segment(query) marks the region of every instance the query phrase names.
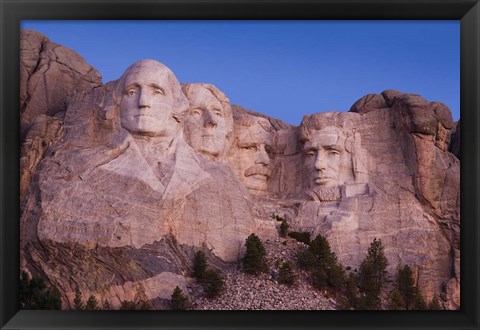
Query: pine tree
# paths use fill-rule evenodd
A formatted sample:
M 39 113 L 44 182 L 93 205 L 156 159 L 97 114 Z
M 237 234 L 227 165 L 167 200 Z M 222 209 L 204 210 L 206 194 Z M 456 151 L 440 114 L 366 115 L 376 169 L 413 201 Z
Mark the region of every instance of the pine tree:
M 424 297 L 423 296 L 420 292 L 421 291 L 417 291 L 417 293 L 415 301 L 415 309 L 418 310 L 427 310 L 428 308 L 427 304 Z
M 246 251 L 244 256 L 242 260 L 243 264 L 243 268 L 246 273 L 254 274 L 258 274 L 267 270 L 266 259 L 266 252 L 264 246 L 262 242 L 255 234 L 251 234 L 246 240 L 245 247 L 246 245 Z
M 99 309 L 98 304 L 98 300 L 92 295 L 90 295 L 85 306 L 85 310 L 97 310 Z
M 110 302 L 109 302 L 106 298 L 103 303 L 103 308 L 101 309 L 106 310 L 110 310 L 112 309 L 111 306 Z
M 362 309 L 378 309 L 380 306 L 380 295 L 381 289 L 386 280 L 386 270 L 388 262 L 384 254 L 384 247 L 381 241 L 375 238 L 369 247 L 367 256 L 362 262 L 360 266 L 359 279 L 360 287 L 364 293 L 364 295 L 361 300 L 362 305 Z
M 338 288 L 340 288 L 345 283 L 345 272 L 342 266 L 338 262 L 335 253 L 331 251 L 330 245 L 327 239 L 321 235 L 317 235 L 314 240 L 310 242 L 309 251 L 315 258 L 315 262 L 313 266 L 312 281 L 313 286 L 318 289 L 322 289 L 328 286 L 334 289 L 336 294 Z
M 432 298 L 431 302 L 429 304 L 428 309 L 431 310 L 441 310 L 443 309 L 437 296 L 435 294 Z
M 120 310 L 150 310 L 151 308 L 150 304 L 147 302 L 142 300 L 135 302 L 136 301 L 132 301 L 123 300 L 121 303 Z
M 75 292 L 74 305 L 74 309 L 77 310 L 84 310 L 85 307 L 83 302 L 82 299 L 82 294 L 78 287 Z
M 188 306 L 188 299 L 183 293 L 181 289 L 177 286 L 176 286 L 171 297 L 171 301 L 172 309 L 175 310 L 186 310 Z
M 58 310 L 62 308 L 61 297 L 57 288 L 49 288 L 47 286 L 42 278 L 36 277 L 31 278 L 27 272 L 23 271 L 21 274 L 19 291 L 20 299 L 20 307 L 23 309 L 28 309 L 33 310 L 37 309 L 48 310 Z
M 219 296 L 223 290 L 224 284 L 223 276 L 219 270 L 214 269 L 210 269 L 205 272 L 204 278 L 202 282 L 202 286 L 204 290 L 207 297 L 212 298 Z
M 327 272 L 328 280 L 327 278 L 328 285 L 334 289 L 336 295 L 338 289 L 339 289 L 344 285 L 345 281 L 345 271 L 343 267 L 337 262 L 335 257 L 334 262 L 327 268 Z
M 282 264 L 279 270 L 279 283 L 288 285 L 289 286 L 293 285 L 296 281 L 296 276 L 293 270 L 293 267 L 291 263 L 287 261 Z
M 284 238 L 287 237 L 289 228 L 289 225 L 286 219 L 282 219 L 282 221 L 280 227 L 280 236 Z
M 207 263 L 205 254 L 201 251 L 198 251 L 195 255 L 193 267 L 193 275 L 196 279 L 201 281 L 205 274 L 207 267 Z
M 401 310 L 405 308 L 405 303 L 403 298 L 399 290 L 397 289 L 395 289 L 391 291 L 389 295 L 389 310 Z
M 411 269 L 407 264 L 401 269 L 399 270 L 397 278 L 398 284 L 398 289 L 403 298 L 407 310 L 411 309 L 415 303 L 417 292 L 418 291 L 415 285 L 415 281 L 413 277 L 413 273 Z
M 317 263 L 317 260 L 315 256 L 311 251 L 307 250 L 305 251 L 298 251 L 296 256 L 297 258 L 297 263 L 300 268 L 305 270 L 309 270 L 309 271 L 314 269 Z
M 310 245 L 310 233 L 308 232 L 290 232 L 289 231 L 288 236 L 294 239 L 307 245 Z
M 313 241 L 312 240 L 309 247 L 309 251 L 313 253 L 317 259 L 317 263 L 318 267 L 324 268 L 329 266 L 333 264 L 336 258 L 334 254 L 331 250 L 329 243 L 325 237 L 321 235 L 317 235 Z
M 387 273 L 386 270 L 388 262 L 384 254 L 384 247 L 381 240 L 374 239 L 369 248 L 368 253 L 366 257 L 362 262 L 360 266 L 360 287 L 366 292 L 370 292 L 376 294 L 380 294 L 382 286 L 385 282 Z
M 346 280 L 345 289 L 345 295 L 347 300 L 350 307 L 350 308 L 347 309 L 353 308 L 357 308 L 358 306 L 358 278 L 353 272 L 348 274 L 348 276 Z

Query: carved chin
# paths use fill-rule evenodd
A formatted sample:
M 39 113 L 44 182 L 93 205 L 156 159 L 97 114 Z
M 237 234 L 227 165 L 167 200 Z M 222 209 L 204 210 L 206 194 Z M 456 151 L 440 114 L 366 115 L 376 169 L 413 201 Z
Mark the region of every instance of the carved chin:
M 267 191 L 268 186 L 267 182 L 268 178 L 264 175 L 256 174 L 257 175 L 252 175 L 244 178 L 245 187 L 249 190 L 249 192 L 256 195 L 261 194 L 265 194 Z
M 204 139 L 200 139 L 191 141 L 191 144 L 194 149 L 195 150 L 199 153 L 204 155 L 216 157 L 220 155 L 224 148 L 224 144 L 220 141 L 215 141 L 211 138 L 205 139 L 207 138 L 202 138 Z

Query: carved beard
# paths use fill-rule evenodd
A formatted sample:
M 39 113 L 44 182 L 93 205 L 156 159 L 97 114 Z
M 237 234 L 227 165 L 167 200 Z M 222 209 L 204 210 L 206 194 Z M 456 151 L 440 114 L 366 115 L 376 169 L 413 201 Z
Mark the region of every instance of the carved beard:
M 340 190 L 340 186 L 335 186 L 337 187 L 316 187 L 312 189 L 309 191 L 309 195 L 316 199 L 318 198 L 319 201 L 335 201 L 341 198 Z

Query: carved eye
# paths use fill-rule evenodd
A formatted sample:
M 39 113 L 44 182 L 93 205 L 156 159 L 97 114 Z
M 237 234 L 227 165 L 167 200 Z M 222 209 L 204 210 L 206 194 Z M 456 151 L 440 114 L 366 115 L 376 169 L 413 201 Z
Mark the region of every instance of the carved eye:
M 339 152 L 335 150 L 330 150 L 328 154 L 329 156 L 334 157 L 339 155 Z
M 136 92 L 135 90 L 134 90 L 130 90 L 126 93 L 131 96 L 137 93 Z
M 213 111 L 215 115 L 219 117 L 223 117 L 222 112 L 218 109 L 214 109 L 214 111 Z
M 316 155 L 316 154 L 315 150 L 309 150 L 306 152 L 307 156 L 312 157 Z
M 192 114 L 195 116 L 200 116 L 202 113 L 203 112 L 199 109 L 194 109 L 193 111 L 192 109 Z
M 256 151 L 257 150 L 257 146 L 253 145 L 252 146 L 248 146 L 244 148 L 251 151 Z
M 156 95 L 164 95 L 164 92 L 160 89 L 154 89 L 153 94 Z

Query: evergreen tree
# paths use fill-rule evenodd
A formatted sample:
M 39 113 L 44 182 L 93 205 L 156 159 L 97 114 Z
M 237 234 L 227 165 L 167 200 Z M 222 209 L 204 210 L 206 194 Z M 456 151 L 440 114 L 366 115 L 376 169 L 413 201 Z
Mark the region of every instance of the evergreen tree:
M 97 310 L 99 309 L 98 304 L 98 300 L 92 295 L 90 295 L 85 306 L 85 310 Z
M 136 309 L 139 310 L 151 310 L 151 306 L 149 302 L 148 301 L 140 300 L 140 301 L 136 303 Z
M 435 294 L 432 298 L 431 302 L 429 304 L 428 309 L 433 310 L 441 310 L 443 309 L 437 296 Z
M 358 300 L 358 309 L 363 310 L 376 310 L 380 309 L 380 304 L 381 302 L 379 294 L 377 294 L 370 292 L 365 293 L 361 294 Z
M 327 269 L 327 273 L 328 279 L 327 278 L 328 285 L 334 289 L 335 294 L 336 294 L 338 289 L 339 289 L 344 285 L 345 281 L 345 271 L 343 267 L 335 260 L 334 261 Z
M 294 239 L 307 245 L 311 244 L 310 243 L 310 233 L 308 232 L 290 232 L 289 231 L 288 236 Z
M 85 306 L 82 300 L 82 294 L 78 287 L 75 292 L 74 305 L 74 309 L 77 310 L 84 310 L 85 308 Z
M 305 251 L 301 251 L 297 252 L 296 256 L 297 258 L 297 263 L 300 268 L 305 270 L 309 270 L 309 271 L 314 269 L 317 263 L 317 260 L 315 256 L 311 251 L 307 250 Z
M 280 236 L 284 238 L 287 237 L 288 233 L 289 225 L 285 218 L 283 219 L 280 226 Z
M 181 289 L 177 286 L 176 286 L 171 297 L 171 301 L 172 309 L 175 310 L 186 310 L 188 306 L 188 299 L 183 293 Z
M 417 291 L 417 293 L 415 301 L 415 309 L 418 310 L 427 310 L 428 308 L 427 304 L 424 297 L 423 296 L 420 292 L 421 291 Z
M 279 270 L 279 283 L 289 285 L 289 286 L 293 285 L 296 281 L 296 276 L 293 270 L 293 267 L 291 263 L 287 261 L 282 264 Z
M 112 309 L 111 306 L 110 302 L 109 302 L 106 298 L 103 303 L 103 308 L 101 309 L 106 310 L 110 310 Z
M 26 271 L 21 273 L 19 293 L 20 297 L 20 307 L 23 309 L 28 309 L 32 310 L 36 309 L 49 310 L 58 310 L 62 308 L 60 293 L 57 288 L 48 288 L 43 279 L 38 277 L 30 277 Z
M 334 289 L 336 294 L 338 288 L 343 286 L 345 279 L 345 273 L 343 267 L 338 263 L 337 258 L 334 252 L 332 252 L 328 241 L 323 235 L 317 235 L 313 241 L 310 242 L 309 251 L 315 258 L 314 269 L 312 273 L 312 285 L 318 289 L 322 289 L 328 286 Z
M 223 290 L 224 285 L 224 281 L 220 271 L 215 269 L 210 269 L 205 272 L 204 280 L 201 283 L 207 297 L 209 298 L 213 298 L 219 296 Z
M 193 275 L 197 280 L 201 280 L 204 276 L 207 268 L 207 263 L 205 254 L 201 251 L 198 251 L 195 255 L 193 267 Z
M 405 303 L 403 298 L 399 290 L 397 289 L 395 289 L 391 291 L 389 295 L 389 310 L 401 310 L 405 308 Z
M 362 262 L 360 266 L 359 278 L 360 282 L 360 287 L 367 295 L 370 301 L 374 301 L 373 297 L 377 297 L 380 295 L 381 289 L 386 280 L 386 270 L 388 263 L 384 253 L 384 247 L 381 240 L 374 239 L 369 248 L 367 256 Z
M 417 292 L 418 291 L 415 285 L 415 282 L 411 268 L 407 264 L 401 269 L 399 270 L 397 278 L 398 284 L 398 289 L 405 303 L 406 310 L 412 309 L 415 303 Z
M 242 261 L 243 263 L 243 268 L 246 273 L 254 274 L 258 274 L 267 270 L 266 259 L 266 252 L 263 244 L 261 240 L 255 234 L 251 234 L 246 240 L 245 247 L 246 245 L 246 251 Z
M 321 235 L 317 235 L 314 240 L 310 243 L 309 247 L 309 251 L 317 258 L 317 267 L 325 268 L 333 264 L 336 258 L 334 254 L 331 250 L 329 243 L 325 237 Z
M 150 310 L 151 308 L 150 304 L 147 302 L 142 300 L 135 302 L 136 301 L 132 301 L 123 300 L 121 303 L 120 310 Z
M 345 291 L 345 295 L 348 302 L 348 305 L 350 307 L 345 309 L 356 308 L 358 307 L 358 278 L 353 272 L 348 274 L 348 276 L 346 280 Z
M 120 310 L 136 310 L 136 303 L 133 301 L 122 300 L 121 303 Z

